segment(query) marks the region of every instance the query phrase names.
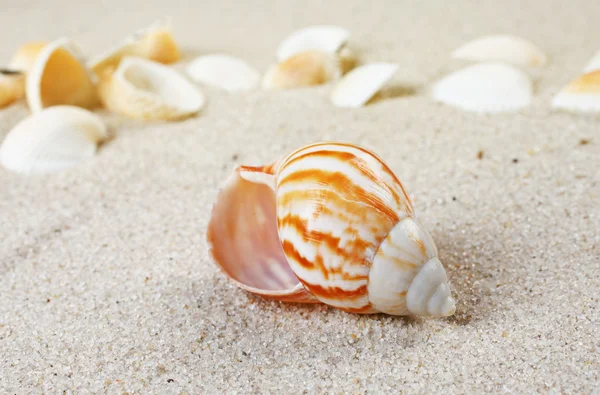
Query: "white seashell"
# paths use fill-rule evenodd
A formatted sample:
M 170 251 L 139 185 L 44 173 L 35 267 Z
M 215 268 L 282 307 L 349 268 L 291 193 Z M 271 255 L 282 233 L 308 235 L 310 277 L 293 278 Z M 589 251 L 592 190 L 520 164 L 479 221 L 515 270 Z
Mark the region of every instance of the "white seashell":
M 265 74 L 262 85 L 266 89 L 291 89 L 324 84 L 332 80 L 339 79 L 342 73 L 341 64 L 336 54 L 316 51 L 309 51 L 296 54 L 290 57 L 284 61 L 270 67 Z
M 326 25 L 319 25 L 306 27 L 296 31 L 286 38 L 279 46 L 277 50 L 276 57 L 279 62 L 283 62 L 290 57 L 299 53 L 310 51 L 319 51 L 333 54 L 340 50 L 346 43 L 350 35 L 349 31 L 341 27 Z
M 360 107 L 366 104 L 392 77 L 398 69 L 397 64 L 385 63 L 371 63 L 354 69 L 344 76 L 334 89 L 331 95 L 331 100 L 336 107 Z
M 547 58 L 543 51 L 529 41 L 522 38 L 510 35 L 490 35 L 469 42 L 455 50 L 451 55 L 455 58 L 476 61 L 491 61 L 504 62 L 519 66 L 539 67 L 546 64 Z
M 151 61 L 140 58 L 126 57 L 120 63 L 114 74 L 105 74 L 99 84 L 99 92 L 100 98 L 105 107 L 112 111 L 138 119 L 153 120 L 177 120 L 191 116 L 200 111 L 205 102 L 204 95 L 188 80 L 170 67 Z
M 584 70 L 585 74 L 593 71 L 600 70 L 600 51 L 598 51 L 592 58 L 586 66 Z
M 28 103 L 32 112 L 40 111 L 44 108 L 57 105 L 72 105 L 87 108 L 91 108 L 97 104 L 96 90 L 89 71 L 80 60 L 80 55 L 73 43 L 66 39 L 59 39 L 43 47 L 36 58 L 27 76 L 26 85 L 26 94 Z
M 125 38 L 122 43 L 110 49 L 91 59 L 88 64 L 91 70 L 96 74 L 100 76 L 105 70 L 116 68 L 121 60 L 127 56 L 137 56 L 161 63 L 168 64 L 176 62 L 180 57 L 180 52 L 172 34 L 169 21 L 158 21 L 149 27 L 138 31 Z
M 555 96 L 552 102 L 552 108 L 561 109 L 574 112 L 600 112 L 600 69 L 585 74 L 579 77 L 570 83 L 560 92 Z
M 258 84 L 260 80 L 260 74 L 246 62 L 242 60 L 226 54 L 213 54 L 196 58 L 187 68 L 187 73 L 194 81 L 223 89 L 231 92 L 238 91 L 247 91 L 255 88 Z
M 451 74 L 435 84 L 433 91 L 433 96 L 435 100 L 469 111 L 481 113 L 494 113 L 518 110 L 530 104 L 532 97 L 532 83 L 530 77 L 519 69 L 509 65 L 497 63 L 482 63 L 467 67 Z
M 241 288 L 268 298 L 290 302 L 311 303 L 320 302 L 350 312 L 368 314 L 381 312 L 394 315 L 448 316 L 455 312 L 455 305 L 444 269 L 439 260 L 435 244 L 428 233 L 415 218 L 413 206 L 402 184 L 382 160 L 364 148 L 342 143 L 320 143 L 304 147 L 270 165 L 259 167 L 240 166 L 225 183 L 212 210 L 207 237 L 213 259 L 232 281 Z
M 37 41 L 33 42 L 29 42 L 21 46 L 13 56 L 9 65 L 10 70 L 16 70 L 24 72 L 29 72 L 37 56 L 40 52 L 49 42 L 45 41 Z
M 0 69 L 0 109 L 20 99 L 24 96 L 25 86 L 25 76 L 23 72 L 5 69 Z
M 0 163 L 9 170 L 21 173 L 46 173 L 60 171 L 94 156 L 98 143 L 107 138 L 107 129 L 101 119 L 92 113 L 82 108 L 70 106 L 54 106 L 33 114 L 18 123 L 8 134 L 0 147 Z

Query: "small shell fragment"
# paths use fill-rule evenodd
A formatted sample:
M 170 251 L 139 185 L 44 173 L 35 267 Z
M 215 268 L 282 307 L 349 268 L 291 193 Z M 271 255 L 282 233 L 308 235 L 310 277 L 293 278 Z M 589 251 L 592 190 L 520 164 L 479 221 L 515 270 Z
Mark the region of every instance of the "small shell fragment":
M 338 107 L 347 107 L 356 108 L 365 105 L 392 77 L 398 69 L 398 65 L 389 63 L 371 63 L 354 69 L 344 76 L 334 89 L 331 95 L 331 100 L 334 105 Z
M 47 41 L 37 41 L 33 42 L 29 42 L 20 47 L 17 51 L 13 56 L 9 65 L 9 68 L 13 70 L 18 70 L 24 72 L 28 72 L 31 68 L 37 56 L 40 52 L 49 42 Z
M 465 44 L 455 50 L 452 54 L 453 58 L 475 61 L 490 61 L 503 62 L 519 66 L 536 67 L 540 67 L 546 64 L 547 58 L 543 51 L 529 41 L 522 38 L 510 35 L 491 35 L 476 39 Z
M 48 107 L 58 105 L 72 105 L 87 108 L 91 108 L 97 104 L 96 90 L 89 71 L 80 60 L 80 56 L 74 44 L 66 39 L 59 39 L 45 46 L 39 54 L 27 76 L 26 85 L 26 94 L 28 103 L 32 112 L 36 112 Z
M 600 112 L 600 69 L 583 75 L 574 80 L 570 83 L 560 92 L 553 98 L 552 105 L 553 108 L 576 112 Z
M 25 88 L 25 75 L 19 71 L 4 69 L 0 69 L 0 109 L 20 99 L 24 96 Z
M 180 57 L 180 52 L 172 34 L 169 23 L 160 21 L 147 28 L 138 31 L 125 38 L 122 43 L 104 52 L 90 60 L 89 66 L 96 75 L 102 75 L 104 70 L 117 67 L 122 58 L 129 56 L 137 56 L 165 64 L 169 64 L 177 61 Z
M 296 54 L 290 57 L 286 60 L 270 67 L 265 74 L 263 81 L 263 87 L 267 89 L 290 89 L 324 84 L 332 80 L 338 79 L 341 75 L 341 66 L 337 55 L 324 52 L 314 51 L 309 51 Z
M 260 74 L 246 62 L 238 58 L 224 54 L 210 54 L 212 55 L 201 56 L 192 61 L 187 70 L 188 75 L 196 82 L 220 88 L 231 92 L 238 91 L 247 91 L 255 88 L 258 84 L 260 80 Z
M 316 25 L 303 28 L 294 32 L 281 42 L 277 50 L 276 57 L 280 63 L 291 57 L 299 53 L 310 51 L 319 51 L 333 54 L 339 51 L 347 42 L 350 35 L 350 32 L 344 28 L 338 26 L 322 25 Z
M 112 73 L 104 73 L 99 84 L 99 92 L 100 98 L 105 107 L 112 111 L 137 119 L 154 120 L 176 120 L 188 117 L 200 111 L 205 102 L 204 96 L 191 82 L 174 70 L 162 64 L 140 58 L 126 57 L 120 63 L 118 68 Z
M 433 96 L 436 101 L 442 102 L 467 111 L 482 113 L 494 113 L 517 110 L 526 106 L 531 102 L 532 94 L 532 82 L 529 76 L 515 67 L 500 63 L 481 63 L 464 68 L 447 76 L 435 84 L 433 91 Z
M 20 173 L 47 173 L 61 171 L 94 156 L 97 149 L 97 145 L 107 137 L 107 131 L 106 127 L 99 117 L 82 108 L 70 106 L 54 106 L 33 114 L 18 123 L 8 134 L 0 147 L 0 163 L 7 169 Z
M 351 49 L 347 46 L 343 46 L 338 53 L 338 57 L 341 71 L 342 74 L 346 74 L 353 69 L 358 65 L 358 58 L 356 53 Z
M 137 55 L 144 58 L 165 64 L 170 64 L 179 60 L 181 56 L 179 48 L 173 36 L 170 25 L 158 23 L 148 29 L 141 39 L 137 48 Z
M 584 70 L 585 74 L 593 71 L 600 70 L 600 51 L 598 51 L 592 58 L 586 66 Z

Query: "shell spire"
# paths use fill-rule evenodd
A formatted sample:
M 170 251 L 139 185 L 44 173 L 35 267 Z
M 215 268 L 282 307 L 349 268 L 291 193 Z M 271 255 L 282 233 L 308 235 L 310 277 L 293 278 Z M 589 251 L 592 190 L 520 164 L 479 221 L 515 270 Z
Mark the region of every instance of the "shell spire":
M 437 249 L 429 234 L 416 220 L 412 203 L 403 185 L 385 163 L 373 153 L 357 146 L 340 143 L 317 143 L 297 150 L 279 161 L 263 167 L 239 167 L 228 180 L 218 196 L 208 228 L 208 240 L 214 260 L 232 280 L 243 289 L 274 299 L 296 302 L 321 302 L 348 312 L 369 314 L 381 312 L 394 315 L 448 316 L 454 313 L 455 306 L 444 269 L 437 257 Z

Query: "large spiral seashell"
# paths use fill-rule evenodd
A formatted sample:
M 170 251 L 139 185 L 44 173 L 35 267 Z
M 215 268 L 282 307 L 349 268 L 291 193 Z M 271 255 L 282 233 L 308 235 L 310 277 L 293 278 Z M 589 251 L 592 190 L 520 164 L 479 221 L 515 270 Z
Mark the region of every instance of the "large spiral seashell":
M 444 269 L 437 256 L 437 249 L 430 235 L 416 219 L 411 201 L 401 182 L 380 158 L 363 148 L 343 143 L 318 143 L 300 149 L 272 164 L 262 167 L 241 166 L 231 175 L 218 195 L 209 224 L 207 238 L 213 258 L 230 279 L 243 289 L 269 298 L 291 302 L 320 302 L 350 312 L 367 314 L 380 312 L 395 315 L 448 316 L 454 314 L 455 306 Z

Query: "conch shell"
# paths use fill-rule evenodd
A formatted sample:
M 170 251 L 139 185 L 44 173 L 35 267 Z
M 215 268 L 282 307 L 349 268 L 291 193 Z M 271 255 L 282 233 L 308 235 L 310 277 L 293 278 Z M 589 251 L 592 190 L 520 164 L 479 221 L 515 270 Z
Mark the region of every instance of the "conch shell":
M 106 71 L 102 77 L 98 88 L 101 101 L 105 107 L 112 111 L 137 119 L 152 120 L 177 120 L 191 116 L 200 111 L 205 102 L 204 96 L 191 82 L 174 70 L 161 64 L 140 58 L 128 57 L 122 60 L 114 73 Z
M 43 47 L 34 62 L 27 76 L 26 87 L 27 101 L 32 112 L 38 112 L 44 108 L 56 105 L 72 105 L 87 108 L 93 108 L 97 103 L 96 89 L 90 72 L 80 60 L 81 56 L 73 43 L 66 39 L 59 39 Z
M 0 109 L 16 101 L 24 96 L 25 86 L 25 75 L 19 71 L 4 69 L 0 69 Z
M 340 143 L 319 143 L 304 147 L 269 165 L 261 167 L 239 166 L 225 183 L 213 208 L 207 234 L 210 251 L 216 263 L 231 280 L 241 288 L 267 298 L 290 302 L 314 303 L 321 302 L 348 312 L 369 314 L 381 312 L 394 315 L 450 316 L 454 313 L 455 307 L 445 271 L 439 260 L 436 247 L 430 235 L 416 219 L 412 203 L 402 184 L 385 163 L 373 153 L 357 146 Z

